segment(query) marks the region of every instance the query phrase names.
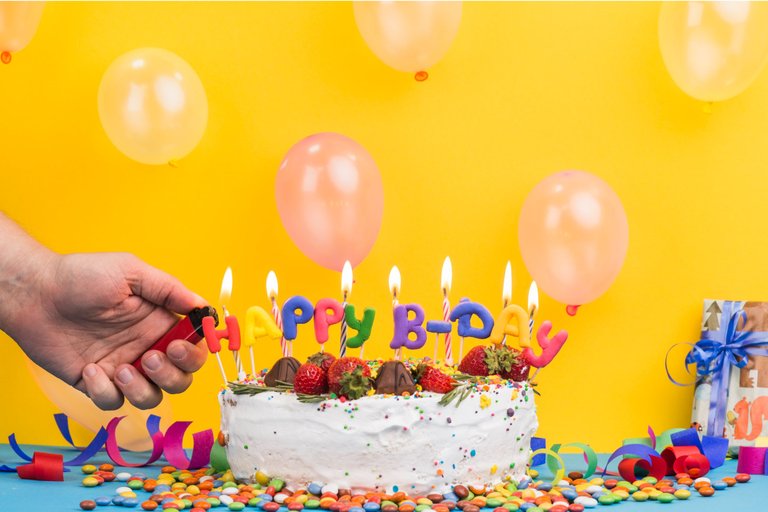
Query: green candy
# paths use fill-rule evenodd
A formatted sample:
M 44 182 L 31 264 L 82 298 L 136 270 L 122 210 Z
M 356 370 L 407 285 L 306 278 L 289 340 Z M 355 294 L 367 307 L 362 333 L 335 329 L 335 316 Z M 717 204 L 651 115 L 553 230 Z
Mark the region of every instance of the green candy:
M 319 508 L 320 504 L 319 500 L 310 499 L 305 502 L 304 505 L 305 508 L 314 509 Z
M 662 493 L 657 497 L 657 501 L 661 502 L 662 503 L 669 503 L 675 500 L 675 498 L 672 494 L 668 493 Z
M 244 509 L 246 505 L 240 502 L 233 502 L 228 505 L 228 509 L 234 511 L 240 511 Z
M 544 512 L 542 508 L 538 507 L 532 507 L 527 509 L 527 512 Z
M 211 507 L 217 507 L 221 504 L 220 500 L 214 497 L 210 497 L 205 500 L 209 503 L 210 503 Z
M 383 508 L 386 506 L 393 506 L 398 507 L 398 505 L 393 502 L 388 500 L 387 500 L 382 501 L 380 505 L 382 509 Z
M 143 482 L 139 480 L 132 480 L 128 482 L 127 481 L 127 486 L 132 489 L 134 490 L 143 488 Z
M 617 502 L 616 498 L 614 496 L 605 494 L 607 495 L 603 495 L 598 498 L 598 502 L 602 505 L 611 505 Z
M 415 506 L 415 511 L 418 512 L 422 512 L 431 508 L 430 505 L 423 504 Z
M 191 500 L 187 499 L 181 499 L 182 503 L 184 503 L 185 508 L 192 508 L 193 504 L 193 503 Z
M 654 485 L 659 482 L 658 481 L 657 479 L 651 476 L 646 476 L 648 477 L 644 477 L 643 480 L 653 485 Z
M 223 482 L 222 489 L 224 489 L 233 487 L 237 487 L 237 484 L 234 482 L 225 482 L 224 484 Z
M 517 485 L 514 483 L 510 483 L 506 485 L 505 489 L 508 491 L 513 492 L 513 493 L 517 491 Z
M 248 506 L 251 507 L 256 507 L 262 500 L 262 498 L 256 497 L 249 499 Z
M 516 503 L 505 503 L 502 507 L 510 511 L 511 512 L 515 512 L 519 510 L 519 505 Z
M 269 481 L 269 486 L 273 487 L 278 492 L 282 489 L 285 484 L 283 480 L 277 479 L 273 479 Z
M 495 498 L 491 498 L 486 500 L 486 507 L 493 508 L 499 507 L 504 503 L 502 500 Z

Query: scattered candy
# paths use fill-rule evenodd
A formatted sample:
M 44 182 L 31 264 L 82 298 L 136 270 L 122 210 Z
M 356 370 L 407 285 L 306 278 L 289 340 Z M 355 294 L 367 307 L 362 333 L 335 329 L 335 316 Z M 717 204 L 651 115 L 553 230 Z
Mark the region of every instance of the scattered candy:
M 91 500 L 85 500 L 80 502 L 80 508 L 83 510 L 93 510 L 95 509 L 97 505 L 95 501 Z

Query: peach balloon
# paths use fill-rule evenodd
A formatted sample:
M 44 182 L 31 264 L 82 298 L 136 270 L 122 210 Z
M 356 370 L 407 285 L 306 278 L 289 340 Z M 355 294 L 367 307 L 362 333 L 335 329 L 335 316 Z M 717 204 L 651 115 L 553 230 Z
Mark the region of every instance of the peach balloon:
M 737 1 L 714 1 L 710 2 L 663 2 L 659 18 L 659 42 L 664 62 L 673 79 L 684 92 L 697 99 L 709 102 L 727 100 L 742 92 L 755 80 L 768 59 L 768 4 L 761 2 Z
M 321 133 L 307 137 L 292 147 L 284 158 L 276 177 L 276 199 L 279 215 L 290 237 L 303 253 L 318 264 L 332 270 L 341 270 L 346 259 L 354 266 L 367 256 L 378 236 L 383 214 L 383 185 L 379 171 L 371 155 L 354 140 L 336 133 Z
M 560 302 L 571 305 L 581 305 L 596 299 L 608 289 L 621 269 L 628 246 L 628 225 L 626 215 L 620 199 L 607 183 L 593 175 L 580 171 L 564 171 L 548 177 L 535 186 L 524 202 L 519 221 L 519 241 L 522 255 L 528 271 L 543 291 Z
M 204 134 L 208 117 L 208 106 L 206 94 L 200 79 L 188 63 L 170 51 L 156 48 L 141 48 L 126 53 L 116 59 L 105 72 L 98 91 L 98 111 L 101 122 L 109 138 L 118 149 L 130 158 L 145 164 L 165 164 L 184 157 L 196 147 Z
M 173 422 L 171 405 L 166 398 L 156 409 L 140 410 L 127 403 L 117 410 L 111 411 L 104 411 L 95 406 L 86 395 L 57 378 L 30 361 L 27 361 L 28 367 L 34 379 L 48 399 L 58 408 L 58 412 L 64 412 L 72 421 L 70 425 L 74 442 L 79 446 L 85 445 L 102 426 L 106 426 L 114 416 L 127 416 L 117 427 L 117 438 L 121 447 L 133 451 L 145 451 L 152 449 L 152 442 L 146 428 L 146 420 L 151 413 L 162 417 L 161 428 L 165 428 Z
M 355 1 L 354 6 L 354 14 L 359 31 L 369 47 L 384 63 L 397 70 L 407 72 L 423 71 L 432 66 L 442 58 L 451 45 L 458 31 L 462 13 L 462 2 L 420 1 Z
M 11 53 L 20 51 L 26 47 L 36 33 L 42 14 L 44 2 L 12 2 L 2 1 L 0 5 L 0 51 L 3 55 L 3 62 L 9 62 Z

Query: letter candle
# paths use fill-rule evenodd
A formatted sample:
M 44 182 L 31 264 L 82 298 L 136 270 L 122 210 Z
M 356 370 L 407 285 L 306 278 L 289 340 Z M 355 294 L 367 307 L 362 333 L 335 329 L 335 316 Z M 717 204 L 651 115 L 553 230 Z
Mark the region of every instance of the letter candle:
M 534 320 L 534 316 L 538 308 L 539 301 L 537 284 L 534 279 L 529 287 L 528 300 L 529 322 L 529 329 L 530 337 L 533 338 Z M 529 380 L 533 381 L 542 367 L 537 367 L 533 374 Z
M 227 309 L 226 304 L 231 298 L 233 283 L 233 276 L 231 267 L 227 267 L 223 277 L 220 292 L 219 300 L 225 320 L 230 316 Z M 229 343 L 229 348 L 232 353 L 236 368 L 237 378 L 240 380 L 244 380 L 245 374 L 239 352 L 240 345 L 238 340 L 237 346 L 235 348 L 233 343 Z
M 230 350 L 239 350 L 241 341 L 238 320 L 233 316 L 227 316 L 225 319 L 226 328 L 221 330 L 216 330 L 216 322 L 214 317 L 208 315 L 202 319 L 202 326 L 207 346 L 210 352 L 215 353 L 224 382 L 224 386 L 228 386 L 228 382 L 220 356 L 221 346 L 220 339 L 227 339 Z
M 507 307 L 511 301 L 512 295 L 512 282 L 511 263 L 512 262 L 508 261 L 506 266 L 504 275 L 502 296 L 503 306 L 503 310 Z M 506 334 L 502 341 L 502 345 L 506 345 Z
M 443 265 L 441 279 L 441 286 L 443 294 L 443 303 L 442 308 L 444 321 L 450 322 L 450 304 L 448 296 L 451 288 L 452 274 L 452 265 L 449 257 L 446 257 Z M 445 362 L 448 366 L 453 364 L 452 349 L 451 345 L 452 341 L 450 332 L 446 332 L 444 337 L 445 353 Z
M 393 298 L 392 302 L 393 312 L 399 303 L 398 296 L 401 284 L 401 277 L 400 272 L 397 266 L 393 266 L 389 275 L 389 288 Z M 394 356 L 395 360 L 401 360 L 402 356 L 402 347 L 397 347 L 394 352 Z
M 342 312 L 346 309 L 348 297 L 351 293 L 353 278 L 351 263 L 347 260 L 344 264 L 341 277 L 341 288 L 343 301 L 342 302 Z M 340 348 L 340 358 L 346 356 L 347 342 L 347 322 L 345 317 L 343 315 L 341 325 Z
M 282 332 L 283 328 L 283 322 L 281 312 L 277 303 L 278 287 L 278 283 L 276 275 L 274 271 L 270 271 L 267 276 L 266 285 L 267 294 L 272 306 L 272 314 L 278 329 Z M 281 336 L 280 340 L 282 355 L 284 357 L 292 356 L 293 351 L 293 343 L 287 341 L 285 337 Z M 251 357 L 253 361 L 253 351 L 251 347 Z

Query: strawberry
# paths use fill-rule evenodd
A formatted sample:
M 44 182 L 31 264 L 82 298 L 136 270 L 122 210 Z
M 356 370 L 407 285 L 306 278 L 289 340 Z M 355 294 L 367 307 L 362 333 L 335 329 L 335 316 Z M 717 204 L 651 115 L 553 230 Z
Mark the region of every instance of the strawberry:
M 519 351 L 514 349 L 510 349 L 513 359 L 510 369 L 501 371 L 500 375 L 502 378 L 519 382 L 528 380 L 530 366 Z
M 370 368 L 361 359 L 353 357 L 343 357 L 335 361 L 330 367 L 328 371 L 328 378 L 329 388 L 332 393 L 352 399 L 356 399 L 365 395 L 372 386 L 372 382 Z
M 477 346 L 470 350 L 462 360 L 459 366 L 459 371 L 470 375 L 481 376 L 485 376 L 498 374 L 501 375 L 507 372 L 512 372 L 512 367 L 517 361 L 517 351 L 503 345 L 494 345 L 492 346 Z
M 308 362 L 309 362 L 321 367 L 326 373 L 334 361 L 336 361 L 336 357 L 329 353 L 319 352 L 312 355 L 308 358 Z
M 439 393 L 444 394 L 450 392 L 454 387 L 456 383 L 452 378 L 438 369 L 427 365 L 420 365 L 416 372 L 420 375 L 419 383 L 424 391 Z
M 328 381 L 326 372 L 320 366 L 310 363 L 305 363 L 299 367 L 296 373 L 294 383 L 294 390 L 297 394 L 318 395 L 328 392 Z

